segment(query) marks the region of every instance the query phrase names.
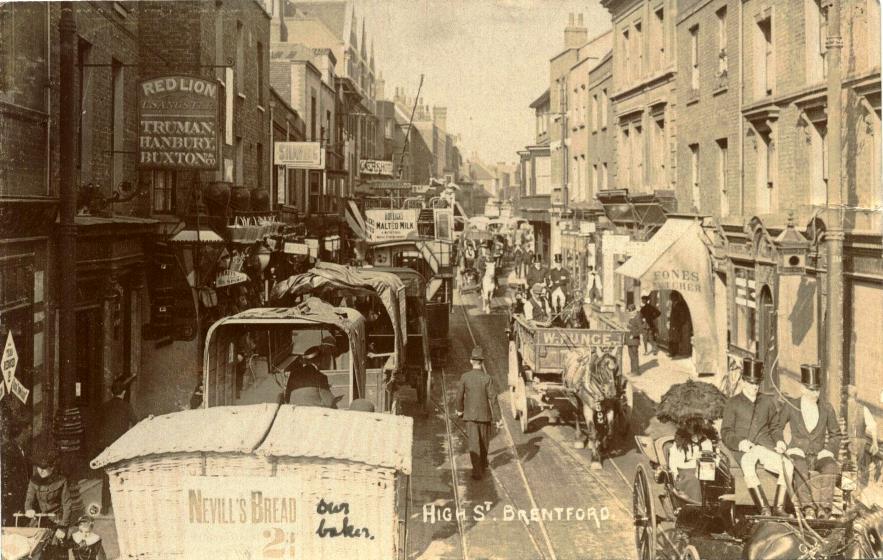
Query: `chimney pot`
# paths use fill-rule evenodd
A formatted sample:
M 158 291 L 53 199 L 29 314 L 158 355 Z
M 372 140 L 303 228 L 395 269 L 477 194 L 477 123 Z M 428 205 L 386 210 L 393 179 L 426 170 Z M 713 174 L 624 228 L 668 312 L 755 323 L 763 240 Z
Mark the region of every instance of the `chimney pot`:
M 582 27 L 584 22 L 583 17 L 583 13 L 579 13 L 578 16 L 578 24 L 581 28 Z
M 574 13 L 569 13 L 569 21 L 568 19 L 569 25 L 570 27 L 574 26 Z

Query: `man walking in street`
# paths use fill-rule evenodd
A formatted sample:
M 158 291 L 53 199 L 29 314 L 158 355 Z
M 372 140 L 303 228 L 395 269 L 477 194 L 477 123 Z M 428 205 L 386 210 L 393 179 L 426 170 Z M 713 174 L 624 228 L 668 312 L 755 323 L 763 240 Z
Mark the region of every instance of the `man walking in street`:
M 835 409 L 824 399 L 820 399 L 820 381 L 821 367 L 813 365 L 802 365 L 801 370 L 802 395 L 798 398 L 788 398 L 779 415 L 777 452 L 786 454 L 791 460 L 798 475 L 794 483 L 804 516 L 808 519 L 819 518 L 826 519 L 831 516 L 834 489 L 840 470 L 836 455 L 839 451 L 841 438 L 839 425 Z M 790 425 L 791 437 L 790 446 L 783 441 L 783 432 L 786 425 Z M 810 470 L 816 471 L 818 475 L 810 477 Z
M 661 313 L 652 303 L 649 295 L 645 295 L 641 297 L 642 305 L 640 312 L 644 325 L 643 329 L 644 339 L 644 351 L 645 355 L 649 355 L 652 348 L 652 354 L 658 354 L 657 337 L 658 339 L 658 330 L 656 322 Z
M 587 280 L 586 285 L 586 292 L 589 299 L 589 303 L 593 303 L 602 297 L 602 289 L 601 278 L 593 266 L 588 266 Z
M 489 466 L 487 461 L 488 447 L 491 436 L 491 421 L 495 422 L 498 429 L 503 426 L 498 406 L 496 386 L 493 379 L 482 367 L 484 359 L 482 347 L 474 346 L 470 360 L 472 368 L 462 375 L 456 398 L 457 415 L 463 419 L 468 440 L 469 451 L 473 469 L 472 479 L 481 480 Z
M 102 450 L 108 447 L 139 421 L 131 405 L 125 398 L 131 379 L 117 378 L 111 385 L 112 398 L 107 401 L 102 405 L 100 413 L 99 436 L 99 445 Z M 101 515 L 108 515 L 111 508 L 111 498 L 109 486 L 109 479 L 106 471 L 102 470 Z
M 634 376 L 640 376 L 639 350 L 643 322 L 640 313 L 636 310 L 634 305 L 628 305 L 628 311 L 630 315 L 628 322 L 629 337 L 627 343 L 631 367 L 631 374 Z

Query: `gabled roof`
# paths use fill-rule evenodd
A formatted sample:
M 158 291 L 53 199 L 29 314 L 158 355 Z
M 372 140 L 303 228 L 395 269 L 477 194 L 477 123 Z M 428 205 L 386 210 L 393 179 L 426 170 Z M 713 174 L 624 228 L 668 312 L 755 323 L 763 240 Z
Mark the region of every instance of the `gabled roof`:
M 494 179 L 495 175 L 490 172 L 483 164 L 476 162 L 470 162 L 470 173 L 474 179 L 482 180 L 489 179 Z
M 550 95 L 550 90 L 547 88 L 538 98 L 529 105 L 529 107 L 535 109 L 541 106 L 549 103 Z

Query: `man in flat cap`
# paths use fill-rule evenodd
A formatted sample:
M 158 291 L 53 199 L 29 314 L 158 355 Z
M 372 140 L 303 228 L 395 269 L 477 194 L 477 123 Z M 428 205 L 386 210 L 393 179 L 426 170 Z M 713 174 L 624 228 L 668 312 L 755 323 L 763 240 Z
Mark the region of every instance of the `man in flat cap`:
M 480 346 L 474 346 L 470 360 L 472 368 L 462 375 L 456 398 L 457 413 L 464 421 L 469 444 L 469 451 L 473 469 L 472 479 L 481 480 L 489 467 L 487 459 L 488 447 L 491 436 L 491 422 L 495 422 L 499 429 L 503 424 L 498 407 L 496 385 L 493 379 L 482 367 L 484 359 L 483 351 Z

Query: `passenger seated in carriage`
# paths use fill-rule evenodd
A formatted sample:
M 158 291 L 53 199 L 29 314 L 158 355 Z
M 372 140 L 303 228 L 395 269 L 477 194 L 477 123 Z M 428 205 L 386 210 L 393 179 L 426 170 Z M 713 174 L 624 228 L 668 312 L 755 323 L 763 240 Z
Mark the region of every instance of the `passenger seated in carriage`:
M 784 516 L 787 479 L 792 479 L 793 463 L 775 451 L 779 427 L 778 413 L 773 398 L 758 392 L 763 378 L 763 363 L 747 357 L 743 362 L 743 367 L 740 393 L 730 397 L 724 408 L 721 430 L 721 437 L 726 447 L 740 464 L 748 491 L 760 515 Z M 776 491 L 771 509 L 755 469 L 759 462 L 765 470 L 778 475 Z
M 698 468 L 699 459 L 703 452 L 714 452 L 719 439 L 716 430 L 706 419 L 698 416 L 692 416 L 683 420 L 676 431 L 674 443 L 669 449 L 668 464 L 674 479 L 674 486 L 686 499 L 697 504 L 702 503 L 702 496 Z
M 527 320 L 531 320 L 537 323 L 548 323 L 551 315 L 545 295 L 545 286 L 540 283 L 535 283 L 531 289 L 530 296 L 524 306 L 524 315 Z

